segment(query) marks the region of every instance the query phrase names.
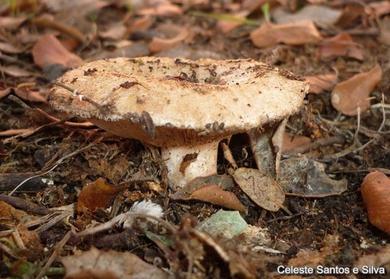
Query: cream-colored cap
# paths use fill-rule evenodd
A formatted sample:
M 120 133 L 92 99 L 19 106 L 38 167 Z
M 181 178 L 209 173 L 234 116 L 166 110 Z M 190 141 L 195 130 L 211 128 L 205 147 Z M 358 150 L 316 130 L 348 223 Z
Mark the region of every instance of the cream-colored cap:
M 253 60 L 217 60 L 205 59 L 194 61 L 182 59 L 151 57 L 118 58 L 94 61 L 65 73 L 58 81 L 85 97 L 77 98 L 61 86 L 54 86 L 50 100 L 51 105 L 57 110 L 88 119 L 97 125 L 119 136 L 133 138 L 158 146 L 173 146 L 201 142 L 205 142 L 237 133 L 247 131 L 284 118 L 298 111 L 301 105 L 308 88 L 304 82 L 295 78 L 292 74 Z

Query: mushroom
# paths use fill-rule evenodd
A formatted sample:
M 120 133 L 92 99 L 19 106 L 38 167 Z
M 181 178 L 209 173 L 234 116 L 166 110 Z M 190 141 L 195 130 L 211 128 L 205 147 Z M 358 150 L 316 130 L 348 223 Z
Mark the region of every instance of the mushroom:
M 308 89 L 306 84 L 289 73 L 250 59 L 232 60 L 219 60 L 203 59 L 195 61 L 180 59 L 149 57 L 140 58 L 118 58 L 93 61 L 66 73 L 55 83 L 50 98 L 50 103 L 56 110 L 87 119 L 102 128 L 118 136 L 137 139 L 147 144 L 153 145 L 161 148 L 161 155 L 167 166 L 169 183 L 176 187 L 183 187 L 188 182 L 197 177 L 216 174 L 218 143 L 223 139 L 237 133 L 255 131 L 267 124 L 279 121 L 298 111 Z M 252 141 L 257 139 L 252 136 Z

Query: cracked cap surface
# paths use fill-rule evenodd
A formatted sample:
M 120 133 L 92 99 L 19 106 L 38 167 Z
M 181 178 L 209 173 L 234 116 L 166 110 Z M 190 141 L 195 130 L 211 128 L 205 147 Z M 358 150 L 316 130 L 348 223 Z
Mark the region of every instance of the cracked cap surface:
M 100 127 L 120 136 L 138 139 L 157 146 L 171 146 L 206 141 L 249 130 L 284 118 L 298 111 L 301 105 L 308 88 L 306 84 L 289 73 L 252 60 L 217 60 L 205 59 L 194 61 L 183 59 L 152 57 L 143 57 L 139 58 L 118 58 L 94 61 L 67 72 L 58 81 L 69 89 L 54 85 L 49 102 L 55 109 L 76 116 L 88 119 Z M 75 90 L 84 97 L 77 97 L 69 90 Z

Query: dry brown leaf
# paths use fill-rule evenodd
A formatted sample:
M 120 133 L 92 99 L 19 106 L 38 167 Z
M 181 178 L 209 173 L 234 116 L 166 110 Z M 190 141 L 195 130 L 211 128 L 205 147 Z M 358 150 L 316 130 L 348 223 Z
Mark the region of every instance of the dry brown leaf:
M 145 15 L 152 16 L 170 16 L 179 15 L 183 13 L 182 9 L 178 6 L 173 4 L 169 1 L 165 0 L 158 0 L 156 1 L 136 1 L 141 4 L 139 5 L 134 5 L 134 7 L 133 7 L 137 14 L 147 16 Z
M 93 211 L 99 208 L 107 208 L 111 203 L 114 198 L 123 188 L 108 184 L 103 178 L 99 178 L 93 182 L 89 183 L 83 187 L 79 195 L 77 205 L 77 210 L 79 213 L 88 210 Z
M 128 33 L 130 34 L 137 31 L 143 31 L 147 30 L 151 27 L 154 22 L 154 18 L 150 16 L 142 16 L 142 17 L 134 19 L 128 29 Z
M 32 90 L 28 88 L 16 88 L 15 90 L 15 94 L 22 99 L 28 101 L 32 102 L 47 103 L 47 100 L 48 94 L 37 91 Z
M 364 52 L 363 47 L 359 44 L 353 41 L 352 37 L 346 33 L 340 33 L 340 34 L 322 41 L 318 49 L 318 54 L 321 59 L 325 59 L 329 58 L 342 56 L 349 57 L 359 60 L 364 60 Z
M 75 9 L 79 14 L 83 16 L 86 15 L 91 12 L 96 11 L 110 4 L 105 1 L 97 0 L 41 0 L 50 11 L 55 12 L 59 12 L 71 10 Z
M 37 41 L 32 50 L 33 59 L 35 64 L 42 68 L 46 67 L 53 64 L 58 64 L 62 65 L 66 67 L 74 67 L 78 66 L 82 64 L 82 59 L 78 56 L 68 51 L 54 35 L 48 34 L 44 35 Z
M 167 279 L 168 275 L 163 271 L 154 266 L 147 263 L 142 260 L 135 255 L 128 252 L 105 251 L 101 251 L 93 247 L 91 250 L 81 252 L 75 255 L 64 257 L 61 259 L 66 271 L 65 279 L 83 279 L 87 278 L 102 279 L 136 279 Z
M 305 20 L 297 22 L 285 24 L 277 24 L 265 23 L 250 33 L 250 37 L 255 46 L 262 48 L 265 47 L 270 47 L 275 45 L 279 43 L 283 43 L 291 45 L 300 45 L 310 43 L 315 43 L 319 42 L 322 38 L 319 32 L 312 21 Z
M 29 230 L 23 225 L 21 225 L 17 226 L 17 227 L 20 238 L 23 242 L 25 246 L 25 250 L 20 252 L 24 254 L 31 260 L 38 259 L 42 256 L 43 248 L 43 247 L 40 241 L 40 238 L 37 232 L 33 230 Z
M 264 174 L 257 169 L 243 168 L 239 168 L 234 172 L 233 177 L 236 182 L 245 193 L 259 206 L 267 210 L 272 211 L 276 211 L 280 209 L 283 205 L 285 199 L 285 195 L 283 191 L 275 179 Z
M 33 216 L 29 215 L 24 211 L 16 209 L 14 207 L 3 201 L 0 201 L 0 221 L 2 225 L 7 226 L 16 230 L 24 246 L 19 248 L 16 242 L 12 246 L 16 249 L 15 254 L 19 254 L 27 257 L 32 260 L 39 258 L 43 250 L 39 237 L 37 232 L 28 230 L 25 226 L 24 223 L 37 219 Z M 4 238 L 4 243 L 12 243 L 16 241 L 10 234 L 8 239 Z
M 361 193 L 365 204 L 367 208 L 369 220 L 371 224 L 372 224 L 386 233 L 390 234 L 390 178 L 383 173 L 378 171 L 370 173 L 365 177 L 361 186 Z
M 127 29 L 123 23 L 122 22 L 118 22 L 116 23 L 111 25 L 106 28 L 107 29 L 103 31 L 99 31 L 99 36 L 104 39 L 114 40 L 118 40 L 122 39 L 125 35 L 127 31 Z
M 50 15 L 44 14 L 31 20 L 31 23 L 41 28 L 47 28 L 55 30 L 57 30 L 60 32 L 69 36 L 75 40 L 77 44 L 81 43 L 81 44 L 86 42 L 86 36 L 79 30 L 75 27 L 71 25 L 64 23 L 60 20 L 56 19 L 53 15 Z
M 246 11 L 239 11 L 241 12 L 233 13 L 231 16 L 237 19 L 237 21 L 222 20 L 218 20 L 217 24 L 217 28 L 223 32 L 224 34 L 228 33 L 243 24 L 246 18 L 246 17 L 249 13 Z M 242 22 L 238 21 L 242 18 Z
M 234 193 L 228 191 L 224 191 L 219 185 L 205 185 L 191 193 L 188 199 L 193 199 L 208 202 L 213 204 L 218 205 L 231 209 L 237 210 L 242 212 L 246 212 L 246 208 L 240 201 Z
M 338 83 L 332 92 L 331 97 L 331 101 L 334 108 L 338 111 L 344 114 L 352 116 L 358 114 L 358 109 L 359 107 L 361 112 L 366 111 L 370 106 L 370 102 L 369 97 L 371 93 L 380 81 L 382 77 L 382 70 L 380 66 L 381 65 L 377 65 L 368 72 L 360 73 L 345 81 Z
M 319 94 L 325 91 L 329 91 L 332 90 L 337 83 L 338 79 L 337 75 L 333 73 L 328 73 L 330 74 L 323 74 L 311 76 L 307 76 L 305 77 L 305 81 L 309 83 L 309 93 Z
M 0 27 L 6 29 L 15 29 L 19 27 L 23 22 L 27 20 L 27 16 L 19 16 L 15 17 L 11 16 L 7 16 L 3 17 L 0 17 Z
M 1 99 L 7 96 L 11 93 L 11 88 L 7 88 L 5 89 L 1 89 L 0 92 L 0 99 Z
M 187 28 L 172 24 L 162 24 L 164 25 L 160 25 L 158 29 L 159 33 L 168 34 L 166 35 L 170 37 L 168 38 L 164 38 L 156 37 L 155 36 L 149 44 L 149 50 L 154 53 L 158 52 L 172 48 L 176 46 L 188 38 L 190 34 Z
M 296 135 L 288 134 L 290 133 L 285 133 L 283 134 L 284 140 L 283 138 L 282 153 L 284 153 L 290 151 L 300 146 L 305 145 L 311 142 L 311 139 L 305 136 Z
M 23 52 L 25 50 L 19 47 L 16 47 L 16 46 L 8 42 L 0 42 L 0 51 L 4 52 L 5 53 L 18 54 Z
M 16 209 L 12 206 L 5 202 L 1 200 L 0 201 L 0 219 L 2 224 L 8 226 L 14 226 L 19 223 L 22 219 L 27 217 L 27 213 L 21 210 Z
M 343 28 L 351 28 L 358 23 L 365 14 L 365 9 L 364 5 L 361 5 L 361 3 L 353 2 L 351 1 L 344 6 L 343 12 L 337 24 L 339 26 Z
M 15 65 L 3 66 L 0 65 L 0 72 L 8 75 L 14 77 L 28 77 L 33 75 L 34 74 L 30 72 Z
M 297 12 L 292 14 L 288 12 L 282 7 L 274 9 L 271 13 L 274 20 L 278 24 L 295 22 L 303 20 L 310 20 L 318 26 L 323 27 L 331 26 L 335 24 L 341 16 L 342 12 L 338 10 L 330 8 L 326 6 L 316 5 L 307 5 L 301 9 Z

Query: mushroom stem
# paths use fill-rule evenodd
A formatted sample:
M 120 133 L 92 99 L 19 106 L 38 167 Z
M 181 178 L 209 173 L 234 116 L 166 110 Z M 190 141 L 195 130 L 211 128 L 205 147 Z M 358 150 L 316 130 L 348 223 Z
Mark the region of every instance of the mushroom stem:
M 173 187 L 180 188 L 184 187 L 188 182 L 198 177 L 213 175 L 217 173 L 217 153 L 219 141 L 212 141 L 212 142 L 196 145 L 187 146 L 169 147 L 161 148 L 161 152 L 162 158 L 165 162 L 168 170 L 168 178 Z

